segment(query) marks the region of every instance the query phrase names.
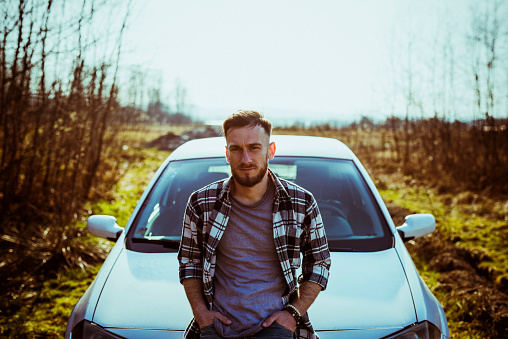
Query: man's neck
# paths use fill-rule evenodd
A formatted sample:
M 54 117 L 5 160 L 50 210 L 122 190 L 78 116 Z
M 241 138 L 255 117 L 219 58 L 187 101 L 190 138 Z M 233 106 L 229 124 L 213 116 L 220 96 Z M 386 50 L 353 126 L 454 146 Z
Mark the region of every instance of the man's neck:
M 243 204 L 248 206 L 250 205 L 254 205 L 262 199 L 266 192 L 268 187 L 268 183 L 269 177 L 267 173 L 261 182 L 252 187 L 243 186 L 234 181 L 233 180 L 232 193 L 233 197 L 238 201 Z

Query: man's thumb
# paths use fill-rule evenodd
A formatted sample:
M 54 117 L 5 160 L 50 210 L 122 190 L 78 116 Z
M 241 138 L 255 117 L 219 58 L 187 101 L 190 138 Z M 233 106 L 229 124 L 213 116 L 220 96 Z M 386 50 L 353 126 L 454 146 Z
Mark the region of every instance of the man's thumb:
M 263 327 L 267 327 L 271 326 L 276 319 L 273 313 L 271 316 L 264 321 L 262 325 Z

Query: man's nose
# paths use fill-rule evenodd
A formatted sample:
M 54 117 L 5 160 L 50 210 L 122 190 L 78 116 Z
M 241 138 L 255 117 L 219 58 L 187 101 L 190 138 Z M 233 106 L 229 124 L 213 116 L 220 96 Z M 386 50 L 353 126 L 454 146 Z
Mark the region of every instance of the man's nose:
M 250 154 L 249 154 L 248 150 L 243 150 L 242 155 L 242 162 L 250 162 L 251 160 Z

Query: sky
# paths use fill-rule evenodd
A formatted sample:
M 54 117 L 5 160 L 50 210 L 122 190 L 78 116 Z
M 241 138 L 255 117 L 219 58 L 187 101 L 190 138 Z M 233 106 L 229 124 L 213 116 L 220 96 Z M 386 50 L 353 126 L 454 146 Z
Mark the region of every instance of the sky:
M 291 121 L 355 121 L 364 115 L 374 119 L 384 120 L 393 111 L 393 104 L 388 104 L 393 80 L 394 47 L 400 34 L 409 27 L 421 37 L 427 28 L 431 31 L 439 25 L 436 13 L 441 13 L 444 7 L 448 8 L 458 22 L 468 11 L 467 1 L 451 0 L 444 1 L 432 0 L 316 0 L 312 1 L 290 0 L 189 0 L 185 1 L 167 0 L 134 0 L 123 49 L 122 62 L 123 67 L 139 66 L 147 73 L 149 82 L 161 83 L 163 96 L 170 96 L 176 83 L 185 88 L 191 116 L 199 119 L 220 120 L 240 109 L 252 109 L 260 111 L 273 121 L 280 124 Z

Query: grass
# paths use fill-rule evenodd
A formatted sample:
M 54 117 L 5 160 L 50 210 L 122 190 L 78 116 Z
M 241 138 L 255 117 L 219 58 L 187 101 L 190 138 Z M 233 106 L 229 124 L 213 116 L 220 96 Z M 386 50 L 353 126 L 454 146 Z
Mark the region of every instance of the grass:
M 277 134 L 305 134 L 337 138 L 346 144 L 359 158 L 368 170 L 385 200 L 415 213 L 431 213 L 436 217 L 437 229 L 427 241 L 437 241 L 438 244 L 430 244 L 417 250 L 408 242 L 408 248 L 418 270 L 423 279 L 444 307 L 452 338 L 497 338 L 507 331 L 503 322 L 506 316 L 506 297 L 501 291 L 505 291 L 508 283 L 508 202 L 505 196 L 495 197 L 490 190 L 488 194 L 476 193 L 457 188 L 462 184 L 439 176 L 425 175 L 419 163 L 414 164 L 413 172 L 420 172 L 417 180 L 410 176 L 405 176 L 395 150 L 391 134 L 381 130 L 344 129 L 340 130 L 315 128 L 306 132 L 295 129 L 278 130 Z M 460 277 L 473 287 L 468 290 L 453 281 L 453 275 L 437 273 L 434 260 L 440 256 L 439 245 L 443 240 L 460 250 L 465 250 L 472 253 L 479 274 L 488 281 L 484 286 L 473 286 L 477 281 L 465 275 Z M 445 257 L 449 260 L 462 259 Z
M 481 265 L 494 276 L 494 280 L 499 282 L 503 279 L 508 278 L 508 249 L 506 245 L 508 240 L 507 227 L 508 215 L 505 211 L 508 207 L 508 202 L 494 202 L 488 198 L 471 202 L 469 197 L 475 197 L 474 193 L 464 193 L 454 196 L 447 194 L 439 194 L 432 189 L 405 184 L 392 179 L 388 189 L 379 191 L 385 200 L 390 201 L 406 209 L 420 213 L 430 213 L 435 216 L 437 227 L 443 236 L 452 240 L 457 246 L 461 246 L 476 252 L 480 252 L 484 258 Z
M 30 312 L 17 315 L 28 320 L 23 323 L 23 327 L 20 332 L 31 333 L 34 337 L 39 336 L 59 338 L 63 336 L 68 318 L 72 309 L 77 301 L 85 292 L 88 287 L 92 282 L 95 276 L 99 271 L 101 264 L 85 271 L 77 269 L 67 271 L 63 274 L 59 274 L 56 278 L 50 279 L 45 282 L 36 307 Z
M 480 264 L 495 277 L 496 283 L 500 284 L 504 279 L 508 279 L 508 251 L 507 247 L 508 211 L 508 202 L 489 199 L 470 192 L 463 192 L 455 195 L 416 185 L 410 178 L 395 174 L 390 175 L 373 175 L 384 199 L 416 213 L 431 213 L 436 217 L 439 234 L 459 246 L 483 253 L 484 259 Z M 87 216 L 91 214 L 104 214 L 116 216 L 119 226 L 125 226 L 143 191 L 157 169 L 169 153 L 143 148 L 142 144 L 170 131 L 167 127 L 147 128 L 142 126 L 135 129 L 120 132 L 117 152 L 121 152 L 119 168 L 122 172 L 119 180 L 110 191 L 97 194 L 100 198 L 84 206 L 84 213 L 76 222 L 85 229 Z M 32 301 L 34 296 L 28 294 L 39 293 L 34 302 L 18 310 L 13 317 L 1 317 L 0 322 L 0 335 L 19 333 L 10 337 L 62 337 L 72 308 L 93 280 L 102 265 L 97 265 L 84 270 L 76 269 L 58 272 L 57 276 L 44 280 L 42 291 L 27 290 L 21 297 Z M 471 305 L 465 300 L 455 297 L 440 287 L 439 279 L 441 274 L 431 268 L 426 258 L 413 255 L 413 260 L 425 282 L 436 296 L 445 306 L 452 336 L 458 338 L 487 338 L 486 330 L 473 326 L 458 316 L 467 313 Z M 357 147 L 363 147 L 361 143 L 368 145 L 368 140 L 350 132 L 342 138 L 358 154 Z M 101 239 L 95 239 L 99 245 L 111 247 L 111 243 Z M 335 132 L 315 131 L 319 136 L 326 132 L 328 137 L 336 137 Z M 310 134 L 295 130 L 290 134 Z M 177 134 L 189 128 L 173 132 Z
M 481 257 L 481 261 L 478 265 L 493 282 L 495 286 L 501 287 L 501 282 L 508 277 L 507 226 L 506 202 L 496 202 L 490 199 L 480 197 L 472 193 L 464 192 L 457 195 L 441 194 L 432 189 L 419 186 L 407 178 L 403 180 L 392 178 L 384 177 L 380 192 L 384 200 L 392 202 L 415 213 L 432 213 L 436 218 L 437 232 L 442 239 L 450 240 L 458 247 L 464 248 Z M 452 338 L 492 338 L 497 337 L 496 332 L 486 324 L 478 320 L 484 308 L 493 305 L 482 305 L 478 303 L 486 299 L 471 297 L 459 291 L 455 291 L 444 288 L 439 280 L 441 274 L 430 267 L 428 254 L 414 253 L 410 251 L 414 262 L 420 274 L 427 285 L 444 307 L 449 325 Z
M 35 278 L 43 281 L 41 290 L 28 289 L 19 297 L 27 299 L 27 305 L 21 307 L 10 317 L 2 317 L 0 321 L 0 336 L 6 335 L 12 338 L 34 338 L 38 337 L 53 338 L 59 338 L 63 337 L 68 319 L 75 304 L 84 293 L 99 271 L 101 264 L 81 269 L 62 270 L 50 278 L 42 276 Z M 104 198 L 93 203 L 89 201 L 84 208 L 86 212 L 77 223 L 78 227 L 86 228 L 86 214 L 104 214 L 116 216 L 119 226 L 125 226 L 141 195 L 158 168 L 170 153 L 153 149 L 136 149 L 128 147 L 124 149 L 122 166 L 125 172 L 122 177 L 113 188 L 111 192 L 104 194 Z M 112 243 L 104 239 L 92 238 L 91 241 L 95 241 L 97 245 L 111 249 Z
M 133 149 L 129 148 L 126 153 L 122 166 L 125 172 L 122 178 L 113 187 L 112 191 L 104 198 L 92 204 L 89 203 L 86 208 L 94 214 L 103 214 L 115 216 L 117 219 L 117 223 L 121 226 L 125 226 L 139 199 L 158 168 L 171 152 L 159 151 L 155 149 Z

